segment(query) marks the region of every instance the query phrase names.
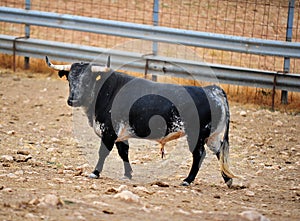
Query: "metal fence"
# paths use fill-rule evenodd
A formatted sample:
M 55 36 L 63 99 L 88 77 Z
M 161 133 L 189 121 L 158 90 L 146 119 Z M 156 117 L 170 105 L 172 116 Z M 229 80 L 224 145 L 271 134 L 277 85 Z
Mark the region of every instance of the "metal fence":
M 286 41 L 286 33 L 288 16 L 289 0 L 268 0 L 262 1 L 250 0 L 159 0 L 156 25 L 160 26 L 222 34 L 264 39 Z M 20 8 L 28 8 L 35 10 L 83 16 L 152 25 L 154 12 L 154 1 L 132 0 L 134 1 L 124 0 L 120 1 L 116 0 L 110 0 L 98 1 L 88 0 L 84 1 L 80 0 L 57 0 L 51 1 L 31 0 L 29 5 L 26 6 L 25 1 L 15 0 L 1 0 L 1 6 Z M 196 56 L 201 58 L 204 62 L 214 63 L 282 72 L 284 71 L 284 61 L 283 57 L 259 55 L 218 50 L 206 48 L 191 47 L 187 50 L 194 50 Z M 126 45 L 126 50 L 136 50 L 136 48 L 131 48 L 125 42 L 131 41 L 129 38 L 77 31 L 54 28 L 35 26 L 30 26 L 30 37 L 33 38 L 108 48 L 112 48 L 118 45 Z M 0 22 L 0 33 L 3 34 L 17 36 L 24 36 L 24 25 Z M 291 42 L 300 42 L 300 1 L 295 1 L 294 12 L 294 19 Z M 290 73 L 300 73 L 300 59 L 291 58 L 290 63 Z M 172 49 L 168 49 L 158 44 L 158 48 L 160 55 L 169 56 L 167 53 L 171 51 L 176 51 L 172 45 Z

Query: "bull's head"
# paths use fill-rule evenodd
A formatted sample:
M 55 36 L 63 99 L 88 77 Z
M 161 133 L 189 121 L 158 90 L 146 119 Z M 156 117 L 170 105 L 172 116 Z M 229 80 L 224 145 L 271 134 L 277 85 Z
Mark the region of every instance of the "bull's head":
M 76 63 L 65 65 L 55 65 L 50 62 L 46 55 L 46 62 L 50 68 L 58 71 L 59 78 L 65 76 L 69 82 L 69 96 L 67 101 L 68 105 L 75 107 L 84 106 L 88 106 L 94 97 L 94 91 L 96 82 L 101 73 L 110 71 L 110 57 L 108 57 L 107 65 L 105 66 L 98 65 L 87 63 Z

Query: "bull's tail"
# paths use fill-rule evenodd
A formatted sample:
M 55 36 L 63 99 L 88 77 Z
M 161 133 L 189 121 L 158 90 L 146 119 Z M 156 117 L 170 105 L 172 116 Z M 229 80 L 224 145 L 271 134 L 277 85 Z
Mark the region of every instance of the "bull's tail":
M 221 170 L 223 176 L 225 179 L 225 176 L 230 179 L 238 177 L 239 176 L 234 175 L 234 174 L 229 168 L 229 134 L 230 116 L 229 107 L 227 99 L 227 97 L 224 91 L 223 90 L 225 108 L 226 118 L 226 126 L 224 135 L 223 140 L 221 144 L 219 155 L 219 158 Z

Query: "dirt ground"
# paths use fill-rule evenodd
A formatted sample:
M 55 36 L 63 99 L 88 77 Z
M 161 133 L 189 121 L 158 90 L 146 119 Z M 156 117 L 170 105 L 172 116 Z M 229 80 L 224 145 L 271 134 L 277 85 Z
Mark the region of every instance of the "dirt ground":
M 138 140 L 131 140 L 130 156 L 134 171 L 133 179 L 129 181 L 120 179 L 123 172 L 122 163 L 114 149 L 108 158 L 101 178 L 96 180 L 86 178 L 94 167 L 93 162 L 97 157 L 98 140 L 89 139 L 86 144 L 78 139 L 77 134 L 83 135 L 86 129 L 81 132 L 79 125 L 88 123 L 77 119 L 78 113 L 67 107 L 68 83 L 51 76 L 23 73 L 12 74 L 11 71 L 1 69 L 0 74 L 0 170 L 0 220 L 7 220 L 168 220 L 250 220 L 247 216 L 257 214 L 266 217 L 256 220 L 300 220 L 300 116 L 299 111 L 288 112 L 270 111 L 255 105 L 243 105 L 231 102 L 231 129 L 230 134 L 231 150 L 231 170 L 243 177 L 234 181 L 234 187 L 229 189 L 222 181 L 217 160 L 213 155 L 208 155 L 194 183 L 188 187 L 179 186 L 180 182 L 188 173 L 192 161 L 184 139 L 166 145 L 167 157 L 161 160 L 157 143 Z

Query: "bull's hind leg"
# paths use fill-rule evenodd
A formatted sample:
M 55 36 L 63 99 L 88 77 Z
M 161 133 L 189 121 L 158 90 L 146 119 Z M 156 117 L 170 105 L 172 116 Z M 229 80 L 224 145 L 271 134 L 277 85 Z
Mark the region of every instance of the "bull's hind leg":
M 207 143 L 208 147 L 215 153 L 220 163 L 221 174 L 225 182 L 228 187 L 231 187 L 233 181 L 232 178 L 236 176 L 229 170 L 228 160 L 229 152 L 229 145 L 227 139 L 225 139 L 222 141 L 221 142 L 218 136 L 214 136 L 216 137 L 210 137 L 210 138 Z
M 223 142 L 221 142 L 221 146 L 220 151 L 216 153 L 216 155 L 220 163 L 221 167 L 221 174 L 227 186 L 230 187 L 232 186 L 233 180 L 232 178 L 237 177 L 230 171 L 228 162 L 229 150 L 229 146 L 227 138 L 226 140 L 225 138 Z
M 114 142 L 105 142 L 102 138 L 101 146 L 100 144 L 99 153 L 98 151 L 99 156 L 97 164 L 94 171 L 89 175 L 90 178 L 94 178 L 95 179 L 99 178 L 101 171 L 102 173 L 104 163 L 106 158 L 109 154 L 113 147 Z
M 232 178 L 231 178 L 225 174 L 223 170 L 221 170 L 221 174 L 227 186 L 230 187 L 232 186 L 232 182 L 233 182 Z M 220 161 L 220 153 L 219 151 L 216 155 L 219 161 Z
M 119 156 L 122 158 L 124 165 L 124 169 L 125 171 L 124 176 L 130 179 L 132 178 L 132 168 L 130 164 L 128 155 L 129 151 L 129 148 L 128 141 L 123 141 L 125 142 L 116 142 L 116 148 L 117 146 Z
M 189 186 L 195 179 L 200 168 L 204 158 L 205 158 L 206 154 L 205 147 L 204 149 L 204 144 L 202 141 L 199 145 L 198 143 L 196 147 L 192 152 L 193 156 L 193 161 L 192 166 L 190 172 L 188 176 L 183 182 L 181 185 L 184 186 Z

